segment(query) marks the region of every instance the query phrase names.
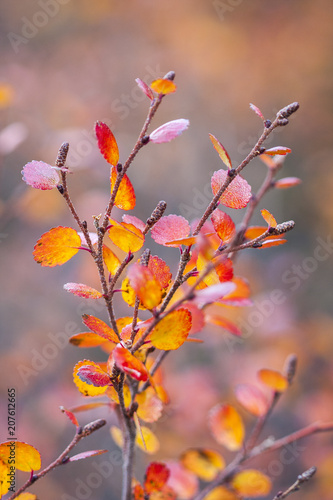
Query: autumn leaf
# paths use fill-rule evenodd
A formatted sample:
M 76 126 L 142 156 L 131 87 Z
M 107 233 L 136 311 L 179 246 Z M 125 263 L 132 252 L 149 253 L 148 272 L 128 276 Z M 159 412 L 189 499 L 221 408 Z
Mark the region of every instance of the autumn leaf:
M 187 309 L 181 308 L 170 313 L 161 320 L 153 329 L 149 338 L 153 346 L 159 349 L 168 351 L 177 349 L 184 343 L 188 336 L 192 325 L 191 313 Z
M 242 334 L 241 330 L 238 328 L 236 324 L 229 320 L 216 314 L 211 314 L 207 313 L 205 317 L 207 323 L 209 323 L 220 327 L 232 334 L 237 336 L 241 336 Z
M 58 172 L 50 165 L 41 161 L 31 161 L 24 166 L 22 172 L 22 177 L 25 182 L 29 185 L 36 189 L 46 190 L 50 190 L 56 187 L 60 182 L 60 178 Z
M 234 492 L 230 490 L 224 486 L 216 486 L 218 487 L 212 489 L 204 498 L 203 500 L 240 500 L 240 497 Z
M 214 135 L 210 134 L 209 135 L 209 136 L 213 145 L 215 149 L 218 153 L 221 159 L 226 166 L 230 169 L 232 168 L 232 164 L 229 155 L 223 146 L 217 139 Z
M 233 291 L 236 287 L 233 282 L 229 281 L 230 282 L 220 283 L 216 284 L 195 292 L 194 298 L 191 300 L 196 304 L 201 306 L 201 307 L 212 303 L 220 300 L 227 295 Z
M 185 119 L 177 119 L 179 120 L 174 120 L 166 123 L 154 130 L 149 136 L 150 141 L 156 144 L 169 142 L 178 136 L 189 127 L 189 121 Z
M 91 332 L 82 332 L 84 333 L 79 333 L 74 335 L 69 338 L 69 342 L 73 345 L 83 348 L 97 347 L 106 343 L 109 343 L 106 339 L 95 333 Z
M 260 417 L 266 414 L 268 409 L 268 402 L 264 394 L 256 387 L 252 385 L 248 384 L 238 384 L 235 389 L 235 394 L 238 401 L 248 412 L 255 416 Z
M 66 283 L 63 287 L 65 290 L 71 293 L 80 297 L 86 298 L 97 299 L 103 297 L 103 294 L 98 291 L 97 290 L 86 285 L 81 283 Z
M 119 152 L 117 143 L 115 138 L 113 134 L 107 125 L 103 122 L 97 121 L 95 127 L 95 131 L 100 151 L 108 163 L 114 166 L 118 165 L 119 159 Z
M 127 175 L 125 174 L 122 179 L 119 186 L 115 199 L 115 204 L 119 209 L 126 210 L 131 210 L 135 207 L 136 203 L 136 198 L 134 189 Z M 111 185 L 111 194 L 116 183 L 117 175 L 117 169 L 113 166 L 111 169 L 110 181 Z
M 70 457 L 68 461 L 71 462 L 80 460 L 92 457 L 93 456 L 97 456 L 108 452 L 108 450 L 89 450 L 91 451 L 86 451 Z
M 111 275 L 115 275 L 121 263 L 117 256 L 105 245 L 103 245 L 103 260 L 108 270 L 108 271 Z
M 225 191 L 221 196 L 219 200 L 222 204 L 230 208 L 238 209 L 246 207 L 251 197 L 251 187 L 244 178 L 239 175 L 237 175 Z M 214 173 L 211 179 L 211 183 L 212 191 L 215 196 L 224 184 L 227 178 L 228 172 L 222 169 L 215 172 Z
M 170 475 L 170 471 L 165 464 L 156 462 L 152 462 L 148 467 L 145 474 L 144 486 L 146 493 L 151 494 L 151 493 L 161 491 L 163 487 L 166 483 Z
M 257 374 L 260 381 L 267 386 L 277 392 L 284 392 L 288 387 L 288 382 L 287 378 L 277 371 L 269 369 L 260 369 Z
M 140 418 L 146 422 L 151 423 L 157 421 L 161 416 L 163 408 L 162 402 L 152 387 L 148 387 L 145 391 L 137 394 L 135 399 L 139 406 L 138 407 L 137 414 Z
M 193 498 L 198 490 L 199 486 L 199 482 L 197 477 L 193 473 L 188 470 L 180 463 L 173 461 L 168 461 L 166 464 L 170 472 L 170 475 L 168 480 L 167 485 L 171 487 L 181 499 L 185 500 L 189 500 Z
M 162 298 L 162 292 L 161 287 L 159 283 L 149 268 L 138 263 L 134 263 L 129 269 L 128 274 L 128 278 L 132 287 L 139 298 L 144 307 L 150 310 L 154 308 L 161 302 Z
M 136 227 L 132 224 L 126 223 L 120 223 L 114 220 L 115 219 L 110 219 L 111 226 L 108 231 L 108 235 L 111 240 L 115 245 L 126 253 L 131 252 L 135 252 L 141 249 L 144 243 L 144 236 L 141 230 Z
M 262 211 L 261 209 L 261 214 L 264 219 L 268 225 L 270 227 L 276 228 L 277 224 L 276 220 L 273 216 L 268 210 L 264 209 Z
M 291 153 L 291 149 L 286 147 L 280 146 L 276 146 L 278 147 L 275 147 L 268 149 L 265 150 L 265 154 L 270 156 L 279 155 L 285 155 Z
M 24 492 L 20 494 L 16 497 L 16 500 L 37 500 L 37 496 L 28 492 Z
M 156 279 L 159 283 L 162 289 L 167 289 L 172 279 L 172 275 L 169 266 L 165 263 L 166 262 L 157 256 L 150 255 L 148 263 L 148 267 Z
M 186 238 L 190 233 L 190 226 L 188 222 L 184 217 L 172 214 L 162 217 L 154 226 L 151 231 L 151 235 L 155 242 L 162 245 L 167 246 L 168 242 L 179 239 Z M 173 245 L 169 243 L 169 246 L 179 247 L 178 243 Z
M 263 233 L 267 231 L 267 227 L 265 226 L 250 226 L 246 231 L 244 235 L 244 237 L 248 240 L 252 240 L 262 235 Z M 267 240 L 278 239 L 280 238 L 280 235 L 272 235 L 268 236 Z
M 145 500 L 145 495 L 143 487 L 142 488 L 141 484 L 137 483 L 132 488 L 132 492 L 133 500 Z
M 69 260 L 78 252 L 81 245 L 81 239 L 77 232 L 73 228 L 61 226 L 54 228 L 43 234 L 36 244 L 34 248 L 33 256 L 35 261 L 43 266 L 52 267 L 66 263 Z
M 62 406 L 60 406 L 60 409 L 69 419 L 76 427 L 80 427 L 79 426 L 76 416 L 73 413 Z
M 223 244 L 229 243 L 235 235 L 235 225 L 230 216 L 223 212 L 217 209 L 211 214 L 211 219 L 215 230 L 218 236 L 222 241 Z
M 114 343 L 118 343 L 119 339 L 115 332 L 106 323 L 94 316 L 85 314 L 82 317 L 84 324 L 93 332 L 98 335 L 105 339 Z
M 146 223 L 142 221 L 142 220 L 135 216 L 127 214 L 123 214 L 122 219 L 122 221 L 128 224 L 132 224 L 134 226 L 142 232 L 143 232 L 146 226 Z
M 112 353 L 113 359 L 116 365 L 120 370 L 134 378 L 139 381 L 146 381 L 149 375 L 146 367 L 141 361 L 131 354 L 129 350 L 121 346 L 121 344 L 118 344 Z
M 87 382 L 83 380 L 83 373 L 81 373 L 81 378 L 77 372 L 83 367 L 88 366 L 96 368 L 97 371 L 101 370 L 100 366 L 96 363 L 92 361 L 88 360 L 82 360 L 77 363 L 74 368 L 73 372 L 73 376 L 74 382 L 77 387 L 81 393 L 85 396 L 97 396 L 103 394 L 107 390 L 108 384 L 101 386 L 94 386 L 91 382 Z M 110 383 L 110 376 L 109 381 Z
M 213 450 L 209 449 L 198 448 L 194 448 L 186 451 L 181 457 L 181 461 L 184 467 L 192 472 L 202 480 L 207 481 L 211 481 L 217 476 L 218 472 L 222 470 L 225 466 L 225 461 L 221 455 L 217 452 Z
M 300 179 L 296 177 L 285 177 L 275 182 L 274 187 L 280 189 L 284 189 L 288 188 L 293 187 L 300 184 L 302 182 L 301 179 Z
M 288 241 L 285 239 L 273 239 L 271 240 L 266 240 L 260 243 L 262 245 L 257 248 L 270 248 L 272 247 L 281 245 L 286 243 Z
M 111 383 L 111 379 L 109 375 L 105 371 L 100 368 L 100 366 L 94 363 L 88 363 L 79 367 L 76 373 L 82 382 L 92 385 L 95 387 L 103 387 L 107 386 Z
M 250 306 L 253 304 L 250 298 L 250 294 L 251 294 L 249 285 L 247 281 L 243 278 L 235 276 L 237 277 L 233 277 L 232 282 L 235 286 L 234 290 L 223 297 L 219 302 L 222 304 L 228 305 L 236 307 L 243 306 Z
M 159 450 L 160 446 L 158 439 L 151 429 L 145 426 L 141 426 L 141 433 L 139 432 L 137 433 L 136 438 L 136 445 L 143 451 L 148 454 L 154 454 Z
M 176 88 L 176 84 L 172 81 L 168 79 L 157 79 L 152 82 L 150 86 L 152 90 L 159 94 L 164 94 L 164 95 L 175 92 L 177 87 Z
M 40 454 L 37 449 L 27 443 L 16 441 L 12 442 L 8 441 L 0 444 L 0 460 L 6 465 L 10 459 L 11 453 L 15 455 L 15 468 L 19 470 L 29 472 L 39 470 L 41 467 L 41 459 Z
M 235 474 L 231 481 L 232 486 L 240 495 L 251 498 L 254 497 L 265 496 L 269 494 L 272 486 L 271 481 L 266 475 L 259 471 L 254 469 L 247 469 Z
M 251 105 L 249 105 L 252 110 L 264 121 L 265 119 L 260 109 L 255 105 L 251 103 L 249 104 Z
M 245 432 L 242 418 L 234 407 L 228 404 L 218 404 L 210 412 L 208 421 L 211 432 L 218 443 L 223 445 L 231 451 L 238 451 L 242 446 Z
M 139 78 L 138 78 L 135 80 L 138 86 L 147 97 L 151 100 L 155 99 L 152 91 L 150 87 L 143 81 Z
M 118 404 L 119 405 L 120 404 L 119 397 L 118 393 L 113 386 L 109 386 L 106 391 L 106 394 L 110 400 Z M 126 382 L 123 387 L 123 391 L 124 403 L 126 408 L 130 406 L 132 399 L 131 392 L 129 387 Z
M 192 324 L 189 334 L 190 335 L 196 334 L 202 330 L 205 324 L 205 315 L 202 309 L 199 308 L 196 304 L 192 302 L 187 301 L 182 304 L 182 308 L 184 308 L 188 310 L 191 314 Z
M 8 467 L 8 462 L 5 463 L 4 461 L 0 459 L 0 499 L 4 495 L 9 491 L 10 482 L 8 480 L 8 476 L 10 472 L 9 465 Z

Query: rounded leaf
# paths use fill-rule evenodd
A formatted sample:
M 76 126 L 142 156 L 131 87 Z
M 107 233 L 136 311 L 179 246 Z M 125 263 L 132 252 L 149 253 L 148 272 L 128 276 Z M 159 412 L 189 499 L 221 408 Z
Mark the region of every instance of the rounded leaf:
M 139 406 L 137 412 L 138 417 L 146 422 L 151 423 L 157 421 L 161 416 L 163 408 L 163 403 L 157 395 L 155 391 L 152 387 L 148 387 L 144 392 L 137 394 L 135 400 Z
M 232 487 L 236 490 L 238 494 L 249 498 L 265 496 L 269 494 L 272 486 L 271 481 L 268 476 L 257 470 L 253 469 L 248 469 L 242 471 L 238 473 L 232 478 L 231 483 Z
M 84 324 L 91 330 L 98 335 L 105 339 L 115 343 L 118 343 L 119 340 L 118 337 L 111 327 L 109 327 L 106 323 L 94 316 L 85 314 L 82 317 Z
M 239 175 L 237 175 L 229 185 L 225 192 L 221 196 L 219 200 L 222 204 L 230 208 L 238 209 L 246 207 L 251 197 L 251 187 L 244 178 Z M 211 179 L 211 184 L 212 190 L 214 195 L 216 195 L 225 182 L 228 172 L 222 169 L 215 172 L 214 173 Z
M 149 268 L 142 265 L 138 263 L 134 263 L 129 269 L 128 274 L 129 281 L 136 294 L 139 298 L 144 307 L 150 310 L 154 308 L 161 302 L 162 298 L 162 292 L 161 287 L 159 283 Z
M 42 235 L 35 245 L 33 255 L 35 261 L 43 266 L 52 267 L 66 263 L 69 260 L 78 252 L 81 245 L 81 239 L 77 232 L 73 228 L 59 226 L 50 230 Z
M 262 416 L 266 414 L 268 409 L 268 402 L 264 394 L 256 387 L 252 385 L 248 384 L 238 384 L 235 389 L 235 394 L 238 401 L 249 413 L 258 417 Z
M 136 439 L 136 445 L 143 451 L 148 454 L 154 454 L 159 450 L 160 446 L 158 439 L 151 429 L 145 426 L 141 426 L 141 432 L 137 432 Z
M 185 238 L 190 234 L 190 226 L 188 221 L 184 217 L 172 214 L 162 217 L 154 226 L 151 231 L 151 235 L 155 242 L 162 245 L 167 246 L 167 243 L 172 241 L 180 239 Z M 180 244 L 170 244 L 170 242 L 168 246 L 178 247 Z
M 60 178 L 58 172 L 48 164 L 41 161 L 31 161 L 24 166 L 22 172 L 22 176 L 24 181 L 29 185 L 36 189 L 46 190 L 50 190 L 56 187 L 60 182 Z
M 181 461 L 184 467 L 192 472 L 201 479 L 205 481 L 211 481 L 217 476 L 218 472 L 222 470 L 225 466 L 225 461 L 223 457 L 217 452 L 213 450 L 209 449 L 198 448 L 194 448 L 186 451 L 181 457 Z
M 192 318 L 189 310 L 182 308 L 170 313 L 159 322 L 153 329 L 149 338 L 154 347 L 163 350 L 174 350 L 179 348 L 184 343 L 188 336 L 192 325 Z
M 79 369 L 84 366 L 88 365 L 100 370 L 100 368 L 98 364 L 92 361 L 88 360 L 82 360 L 75 365 L 73 372 L 73 376 L 74 382 L 77 387 L 81 393 L 85 396 L 97 396 L 103 394 L 106 390 L 108 386 L 107 385 L 103 386 L 95 386 L 82 380 L 78 374 Z
M 179 120 L 174 120 L 166 123 L 154 130 L 149 136 L 150 142 L 157 143 L 162 143 L 169 142 L 175 138 L 188 128 L 189 124 L 189 121 L 185 119 L 177 119 Z
M 121 346 L 121 344 L 118 344 L 112 353 L 113 359 L 116 365 L 120 370 L 134 378 L 139 381 L 146 381 L 149 375 L 146 367 L 141 361 L 131 354 L 129 350 Z
M 209 426 L 212 433 L 217 442 L 223 445 L 231 451 L 238 451 L 242 446 L 245 433 L 243 422 L 241 417 L 235 408 L 228 404 L 219 404 L 212 409 L 209 414 Z
M 231 241 L 235 234 L 235 225 L 230 216 L 217 208 L 211 215 L 211 219 L 215 230 L 218 236 L 222 241 L 223 244 L 228 243 Z
M 170 475 L 170 471 L 165 464 L 156 462 L 152 462 L 148 467 L 145 475 L 144 486 L 146 493 L 150 494 L 154 492 L 159 492 L 163 487 L 166 483 Z
M 95 387 L 104 387 L 110 385 L 111 381 L 110 376 L 96 364 L 86 364 L 82 366 L 77 370 L 77 375 L 81 381 L 94 386 Z
M 161 78 L 163 79 L 157 79 L 152 82 L 150 86 L 152 90 L 159 94 L 164 94 L 164 95 L 175 92 L 177 87 L 176 86 L 174 82 L 168 79 L 165 79 Z
M 288 381 L 286 377 L 279 372 L 274 370 L 268 369 L 260 369 L 257 375 L 260 381 L 264 384 L 272 389 L 277 392 L 284 392 L 288 387 Z
M 126 223 L 120 223 L 112 219 L 110 219 L 111 226 L 108 231 L 108 235 L 111 240 L 115 245 L 126 253 L 131 252 L 133 253 L 141 249 L 144 243 L 144 236 L 141 230 L 136 227 L 132 224 Z
M 84 333 L 79 333 L 74 335 L 69 338 L 69 342 L 73 345 L 84 348 L 97 347 L 108 342 L 106 339 L 95 333 L 91 332 L 82 332 Z
M 168 480 L 167 485 L 171 487 L 181 499 L 185 500 L 189 500 L 193 498 L 198 490 L 199 486 L 199 482 L 197 477 L 193 473 L 188 470 L 181 464 L 177 462 L 173 461 L 168 461 L 166 465 L 170 471 L 170 475 Z
M 212 490 L 205 496 L 203 500 L 240 500 L 238 495 L 227 488 L 223 486 L 218 486 Z
M 115 275 L 121 263 L 117 256 L 105 245 L 103 245 L 103 259 L 108 271 L 111 275 Z
M 270 227 L 271 227 L 275 228 L 277 225 L 276 219 L 274 217 L 268 210 L 264 209 L 262 209 L 261 212 L 261 214 L 264 219 L 268 225 Z
M 37 449 L 27 443 L 16 441 L 12 442 L 8 441 L 0 444 L 0 460 L 5 464 L 7 464 L 12 452 L 12 454 L 15 453 L 15 468 L 19 470 L 28 472 L 40 470 L 41 466 L 41 459 L 40 454 Z

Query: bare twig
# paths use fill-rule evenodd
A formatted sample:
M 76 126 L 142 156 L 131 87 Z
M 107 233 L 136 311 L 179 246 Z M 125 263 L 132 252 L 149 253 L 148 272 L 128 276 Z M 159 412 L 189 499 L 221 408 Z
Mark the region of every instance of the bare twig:
M 313 466 L 298 476 L 296 482 L 283 492 L 282 491 L 277 494 L 274 498 L 273 500 L 280 500 L 285 498 L 290 495 L 290 494 L 299 490 L 302 484 L 308 481 L 313 477 L 317 470 L 315 466 Z

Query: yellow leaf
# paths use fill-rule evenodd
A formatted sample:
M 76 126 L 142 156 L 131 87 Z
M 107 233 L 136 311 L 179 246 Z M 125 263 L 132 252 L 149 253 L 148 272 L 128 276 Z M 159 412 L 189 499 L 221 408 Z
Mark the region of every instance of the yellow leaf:
M 284 392 L 288 387 L 288 380 L 280 372 L 273 370 L 267 369 L 259 370 L 258 375 L 259 380 L 267 386 L 277 392 Z
M 98 369 L 100 369 L 100 366 L 92 361 L 84 360 L 77 363 L 74 368 L 73 372 L 73 376 L 74 382 L 77 387 L 81 393 L 85 396 L 97 396 L 105 393 L 107 386 L 95 386 L 86 382 L 82 381 L 77 374 L 79 368 L 85 365 L 89 365 L 94 366 Z
M 158 440 L 156 436 L 148 427 L 144 426 L 141 427 L 142 435 L 142 437 L 140 433 L 137 433 L 136 440 L 136 445 L 146 453 L 149 454 L 155 454 L 159 449 L 160 445 Z M 143 435 L 143 440 L 142 438 Z
M 114 275 L 118 269 L 120 265 L 120 261 L 116 255 L 105 245 L 103 245 L 103 259 L 106 266 L 108 270 L 111 275 Z
M 225 487 L 223 486 L 219 486 L 215 488 L 209 493 L 204 498 L 204 500 L 239 500 L 239 496 Z
M 111 226 L 108 231 L 108 235 L 112 242 L 119 248 L 125 252 L 130 252 L 134 253 L 142 248 L 144 241 L 144 236 L 141 230 L 136 227 L 132 224 L 123 222 L 124 223 L 120 223 L 111 218 L 110 221 Z
M 181 461 L 184 467 L 192 472 L 201 479 L 205 481 L 212 481 L 217 475 L 219 471 L 225 467 L 225 462 L 223 458 L 220 454 L 213 450 L 209 449 L 198 449 L 190 449 L 184 453 L 181 457 Z
M 32 446 L 26 443 L 17 441 L 13 442 L 8 441 L 4 443 L 0 444 L 0 460 L 7 464 L 10 457 L 15 456 L 15 468 L 24 471 L 28 472 L 39 470 L 41 466 L 41 460 L 40 453 Z
M 137 411 L 137 415 L 143 420 L 150 423 L 157 421 L 160 417 L 162 413 L 163 407 L 162 402 L 152 387 L 148 387 L 144 392 L 137 394 L 136 399 L 135 399 L 139 406 Z
M 69 260 L 78 252 L 81 245 L 81 238 L 75 230 L 69 227 L 63 227 L 59 226 L 50 230 L 46 233 L 44 233 L 35 245 L 33 255 L 35 261 L 43 266 L 53 267 L 57 265 L 61 265 Z
M 126 210 L 131 210 L 135 207 L 136 203 L 136 198 L 135 194 L 134 189 L 127 175 L 125 174 L 122 179 L 119 186 L 115 200 L 115 204 L 119 209 Z M 117 169 L 113 166 L 111 169 L 111 174 L 110 178 L 111 186 L 111 193 L 112 193 L 117 177 Z
M 249 470 L 244 470 L 236 474 L 233 478 L 231 482 L 232 486 L 240 495 L 252 498 L 252 497 L 265 496 L 269 494 L 271 490 L 271 482 L 269 478 L 264 474 L 257 470 L 253 469 L 247 469 Z
M 231 451 L 238 451 L 242 446 L 245 432 L 242 418 L 234 407 L 228 404 L 219 404 L 210 411 L 209 418 L 209 426 L 211 431 L 217 442 L 223 445 Z
M 179 348 L 185 341 L 191 329 L 192 321 L 191 313 L 186 309 L 181 308 L 170 313 L 159 322 L 152 331 L 152 332 L 149 338 L 154 347 L 163 350 L 174 350 Z
M 128 276 L 130 283 L 141 302 L 144 307 L 150 310 L 154 308 L 161 302 L 162 298 L 162 290 L 160 285 L 150 269 L 138 263 L 134 263 L 130 268 L 128 272 Z
M 8 466 L 6 460 L 6 463 L 0 459 L 0 498 L 8 492 L 9 490 L 10 483 L 8 481 L 8 475 L 10 472 L 10 470 Z
M 25 493 L 22 493 L 16 497 L 16 500 L 37 500 L 37 496 L 28 492 L 23 492 Z
M 172 93 L 176 91 L 176 86 L 173 82 L 173 81 L 166 79 L 157 79 L 152 82 L 150 86 L 152 90 L 153 90 L 157 93 L 162 94 L 167 94 Z

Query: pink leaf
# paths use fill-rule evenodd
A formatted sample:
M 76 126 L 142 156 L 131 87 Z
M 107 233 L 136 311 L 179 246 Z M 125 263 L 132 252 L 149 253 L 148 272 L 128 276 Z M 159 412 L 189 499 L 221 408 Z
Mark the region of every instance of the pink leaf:
M 155 99 L 154 98 L 154 95 L 152 91 L 148 85 L 143 81 L 139 78 L 138 77 L 135 81 L 144 94 L 151 100 Z
M 174 120 L 166 123 L 154 130 L 150 135 L 150 141 L 154 143 L 164 143 L 170 141 L 179 135 L 185 130 L 189 127 L 189 121 L 185 119 L 177 119 L 179 120 Z
M 65 290 L 71 293 L 80 297 L 86 298 L 97 299 L 101 298 L 103 295 L 99 291 L 84 284 L 78 283 L 66 283 L 63 287 Z
M 251 105 L 249 105 L 252 110 L 264 121 L 265 119 L 262 113 L 258 107 L 251 103 L 249 104 Z
M 265 150 L 265 154 L 268 155 L 272 156 L 277 155 L 285 155 L 289 153 L 291 153 L 291 149 L 286 147 L 280 146 L 276 146 L 278 147 L 275 147 Z
M 225 283 L 220 283 L 200 290 L 195 292 L 195 296 L 192 302 L 202 305 L 212 303 L 222 298 L 226 295 L 234 291 L 237 286 L 232 282 L 223 282 Z
M 166 244 L 171 241 L 180 239 L 185 238 L 189 235 L 190 231 L 190 226 L 188 222 L 184 217 L 172 214 L 161 218 L 154 226 L 151 232 L 151 235 L 155 242 L 162 245 L 167 246 Z M 170 246 L 179 247 L 179 245 L 175 244 L 173 245 L 167 245 Z
M 237 175 L 234 179 L 229 185 L 225 191 L 221 196 L 219 200 L 222 204 L 230 208 L 238 209 L 246 207 L 251 197 L 251 187 L 244 178 L 239 175 Z M 228 174 L 228 172 L 222 169 L 221 169 L 213 173 L 211 180 L 211 184 L 212 190 L 214 195 L 216 195 L 225 182 Z
M 103 387 L 111 384 L 110 380 L 110 376 L 99 367 L 91 364 L 92 365 L 84 365 L 79 368 L 77 374 L 80 380 L 95 387 Z
M 22 176 L 24 181 L 29 185 L 37 189 L 46 190 L 50 190 L 56 187 L 60 182 L 60 180 L 58 172 L 48 164 L 41 161 L 31 161 L 24 166 L 22 172 Z
M 79 427 L 79 425 L 75 415 L 73 413 L 62 406 L 60 406 L 60 410 L 64 413 L 66 414 L 66 415 L 70 420 L 76 427 Z
M 87 458 L 94 456 L 100 455 L 107 452 L 109 450 L 90 450 L 92 451 L 88 451 L 80 453 L 71 457 L 70 457 L 68 461 L 71 462 Z
M 123 222 L 134 225 L 137 228 L 141 231 L 142 231 L 142 233 L 145 228 L 146 224 L 142 220 L 137 217 L 132 215 L 124 214 L 122 217 Z

